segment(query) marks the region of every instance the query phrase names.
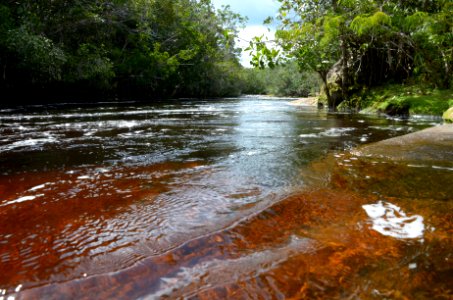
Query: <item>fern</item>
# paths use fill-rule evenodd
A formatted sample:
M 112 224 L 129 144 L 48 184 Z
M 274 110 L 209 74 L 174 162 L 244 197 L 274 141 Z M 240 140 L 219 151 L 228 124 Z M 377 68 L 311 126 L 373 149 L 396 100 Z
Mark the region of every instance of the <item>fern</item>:
M 379 11 L 371 15 L 359 15 L 352 21 L 350 25 L 350 29 L 355 33 L 360 36 L 366 34 L 381 31 L 383 26 L 386 25 L 391 26 L 391 19 L 388 15 L 381 11 Z
M 404 21 L 404 29 L 408 30 L 409 31 L 414 31 L 425 25 L 429 22 L 430 18 L 428 13 L 419 11 L 411 15 L 406 17 Z

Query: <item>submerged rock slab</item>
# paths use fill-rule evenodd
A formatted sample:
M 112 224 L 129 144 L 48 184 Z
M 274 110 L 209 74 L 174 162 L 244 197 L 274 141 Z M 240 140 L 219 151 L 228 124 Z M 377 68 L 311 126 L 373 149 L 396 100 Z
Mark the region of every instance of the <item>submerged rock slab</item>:
M 419 162 L 424 161 L 444 163 L 447 162 L 453 162 L 453 124 L 445 124 L 447 125 L 438 126 L 430 128 L 417 132 L 402 136 L 389 139 L 362 147 L 352 152 L 358 156 L 381 157 L 393 160 L 399 160 Z
M 376 194 L 388 199 L 388 197 L 449 201 L 453 192 L 453 166 L 453 125 L 443 125 L 402 136 L 355 148 L 349 152 L 334 154 L 321 160 L 312 162 L 309 167 L 301 171 L 302 177 L 307 186 L 335 188 L 350 190 L 365 195 Z

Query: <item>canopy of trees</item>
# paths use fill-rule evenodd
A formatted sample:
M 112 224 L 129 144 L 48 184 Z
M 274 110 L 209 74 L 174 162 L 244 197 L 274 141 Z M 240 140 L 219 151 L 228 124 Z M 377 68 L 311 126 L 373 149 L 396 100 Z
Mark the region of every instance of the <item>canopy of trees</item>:
M 412 77 L 441 88 L 451 88 L 453 84 L 453 2 L 448 0 L 280 0 L 281 6 L 278 18 L 281 24 L 277 34 L 277 42 L 286 58 L 296 60 L 302 69 L 310 69 L 318 73 L 323 80 L 330 108 L 333 109 L 352 94 L 364 87 L 370 87 L 390 82 L 397 83 Z M 274 65 L 279 54 L 269 49 L 258 40 L 251 44 L 255 54 L 254 61 L 257 66 Z M 340 76 L 337 91 L 328 81 L 328 73 L 335 69 Z
M 49 92 L 57 97 L 70 95 L 75 98 L 89 96 L 93 98 L 102 96 L 127 98 L 148 97 L 174 97 L 178 96 L 193 97 L 234 95 L 240 93 L 238 72 L 241 68 L 237 58 L 238 50 L 233 42 L 238 27 L 245 20 L 227 8 L 215 11 L 209 0 L 65 0 L 41 1 L 29 0 L 21 1 L 1 0 L 0 5 L 0 86 L 3 95 L 12 95 L 16 98 L 22 93 L 49 96 Z

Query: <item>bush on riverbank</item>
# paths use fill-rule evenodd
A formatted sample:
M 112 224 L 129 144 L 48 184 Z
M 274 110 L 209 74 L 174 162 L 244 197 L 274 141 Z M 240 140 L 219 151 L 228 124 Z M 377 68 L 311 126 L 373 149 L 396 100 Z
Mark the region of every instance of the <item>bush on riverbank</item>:
M 320 89 L 321 81 L 317 74 L 309 71 L 301 72 L 298 66 L 295 62 L 289 62 L 285 64 L 274 67 L 276 68 L 258 69 L 244 69 L 242 72 L 243 87 L 242 94 L 263 94 L 279 96 L 304 97 L 314 96 L 318 94 Z
M 447 123 L 453 123 L 453 104 L 451 104 L 451 106 L 448 110 L 444 112 L 443 116 L 442 116 L 444 121 Z
M 407 110 L 408 114 L 424 114 L 441 116 L 449 107 L 453 106 L 453 90 L 449 89 L 442 90 L 420 84 L 414 85 L 408 85 L 394 84 L 371 89 L 353 97 L 351 103 L 344 103 L 354 106 L 362 108 L 362 112 L 367 113 L 380 112 L 399 115 L 399 111 L 403 112 Z

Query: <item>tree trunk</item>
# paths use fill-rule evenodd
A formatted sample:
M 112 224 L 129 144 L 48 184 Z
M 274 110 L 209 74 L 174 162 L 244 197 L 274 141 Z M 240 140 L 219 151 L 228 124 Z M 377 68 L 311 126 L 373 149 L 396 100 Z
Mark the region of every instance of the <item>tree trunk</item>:
M 4 63 L 0 57 L 0 63 L 2 66 L 2 79 L 6 86 L 6 80 L 7 64 L 8 62 L 7 61 L 6 54 L 5 56 Z
M 342 72 L 341 81 L 342 99 L 345 100 L 347 99 L 347 93 L 348 95 L 347 87 L 349 83 L 348 76 L 348 60 L 347 47 L 345 39 L 344 34 L 342 34 L 340 43 L 341 43 L 342 61 Z
M 335 99 L 332 98 L 327 82 L 327 77 L 328 71 L 318 71 L 318 73 L 320 76 L 323 82 L 328 104 L 328 107 L 329 111 L 336 111 L 336 106 Z
M 445 74 L 443 82 L 443 87 L 445 88 L 449 88 L 450 86 L 450 82 L 451 78 L 450 73 L 451 73 L 448 60 L 445 55 L 444 51 L 440 51 L 442 58 L 444 66 L 444 70 Z

